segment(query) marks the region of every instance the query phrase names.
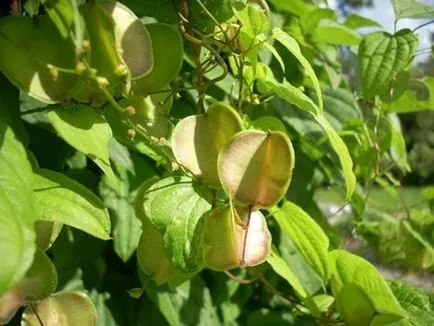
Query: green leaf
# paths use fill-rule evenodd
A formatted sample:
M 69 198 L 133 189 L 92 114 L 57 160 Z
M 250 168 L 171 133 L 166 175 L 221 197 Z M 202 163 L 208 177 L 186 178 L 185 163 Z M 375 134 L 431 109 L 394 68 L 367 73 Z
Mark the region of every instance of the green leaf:
M 379 23 L 375 21 L 359 15 L 352 13 L 346 19 L 344 23 L 345 26 L 352 29 L 356 29 L 366 27 L 382 27 Z
M 169 325 L 175 326 L 192 325 L 221 325 L 216 310 L 213 304 L 210 291 L 206 286 L 204 282 L 199 276 L 189 281 L 184 282 L 174 290 L 170 290 L 165 287 L 156 287 L 154 283 L 148 282 L 145 286 L 145 290 L 148 295 L 158 307 L 166 319 Z
M 319 225 L 307 214 L 298 206 L 290 202 L 285 202 L 281 209 L 273 209 L 271 212 L 281 228 L 291 239 L 318 275 L 326 282 L 329 278 L 328 255 L 329 240 Z
M 144 195 L 144 201 L 143 203 L 144 213 L 163 236 L 164 246 L 169 259 L 179 270 L 186 272 L 194 271 L 202 267 L 202 257 L 201 236 L 204 223 L 204 214 L 211 209 L 211 194 L 205 187 L 195 183 L 189 177 L 174 177 L 168 177 L 153 184 Z
M 156 173 L 143 157 L 133 154 L 131 157 L 132 171 L 127 169 L 125 165 L 120 162 L 115 164 L 116 169 L 119 177 L 119 192 L 116 192 L 109 184 L 107 178 L 103 178 L 99 186 L 99 192 L 111 215 L 113 224 L 112 229 L 114 247 L 115 251 L 124 262 L 130 259 L 137 247 L 141 233 L 141 224 L 134 211 L 134 201 L 136 197 L 138 188 L 143 181 L 152 177 Z
M 314 31 L 312 38 L 314 42 L 331 44 L 336 45 L 357 45 L 361 42 L 361 37 L 358 33 L 346 26 L 333 21 L 327 20 L 323 20 L 319 25 Z
M 308 8 L 304 1 L 300 0 L 294 0 L 290 2 L 286 1 L 276 0 L 269 0 L 269 2 L 273 4 L 276 8 L 299 16 L 303 16 L 308 12 Z
M 12 128 L 13 123 L 7 107 L 3 107 L 4 102 L 0 100 L 0 223 L 0 251 L 2 258 L 0 273 L 0 295 L 20 281 L 32 263 L 36 249 L 35 238 L 34 221 L 37 215 L 34 205 L 34 198 L 31 188 L 32 168 L 23 145 L 18 139 Z M 9 88 L 0 88 L 0 98 L 11 96 L 5 92 Z
M 359 286 L 353 283 L 346 283 L 342 288 L 337 296 L 336 300 L 337 310 L 341 313 L 343 318 L 348 326 L 369 326 L 376 312 L 370 301 L 368 297 L 363 290 L 361 290 Z
M 285 279 L 294 289 L 297 295 L 302 299 L 306 298 L 308 295 L 300 281 L 282 257 L 281 257 L 276 248 L 273 248 L 270 256 L 267 261 L 271 266 L 275 272 Z
M 86 188 L 80 184 L 62 174 L 53 171 L 42 169 L 36 171 L 33 183 L 34 192 L 40 213 L 40 219 L 47 221 L 57 221 L 74 227 L 84 231 L 98 238 L 105 240 L 110 239 L 110 221 L 108 212 L 99 198 Z
M 331 275 L 331 284 L 334 294 L 338 296 L 342 288 L 347 284 L 353 284 L 359 287 L 368 297 L 376 313 L 383 315 L 390 315 L 396 321 L 405 318 L 405 314 L 392 292 L 385 282 L 381 275 L 374 266 L 362 258 L 342 250 L 334 250 L 329 253 L 329 259 Z
M 374 32 L 364 37 L 359 48 L 358 55 L 360 67 L 362 92 L 365 99 L 369 99 L 377 95 L 382 95 L 388 91 L 394 78 L 409 64 L 415 51 L 418 47 L 418 38 L 411 30 L 404 29 L 393 35 L 385 32 Z
M 331 145 L 338 156 L 343 170 L 343 174 L 345 179 L 346 189 L 346 199 L 349 200 L 354 192 L 356 184 L 356 179 L 355 175 L 353 171 L 353 163 L 348 149 L 342 139 L 338 134 L 333 128 L 328 120 L 323 116 L 319 116 L 314 119 L 321 125 L 328 136 Z
M 392 158 L 397 164 L 400 169 L 404 172 L 407 171 L 408 173 L 411 169 L 408 162 L 407 157 L 407 153 L 405 140 L 402 132 L 401 125 L 399 118 L 396 114 L 389 114 L 388 117 L 392 128 L 390 153 Z
M 315 73 L 312 67 L 307 59 L 302 55 L 300 48 L 295 39 L 290 36 L 282 30 L 278 28 L 274 28 L 272 34 L 274 38 L 278 41 L 294 55 L 303 67 L 305 70 L 307 75 L 311 80 L 316 92 L 318 101 L 319 111 L 320 113 L 323 108 L 323 102 L 321 90 L 319 82 Z
M 420 290 L 407 284 L 395 281 L 391 281 L 389 285 L 396 298 L 404 310 L 407 312 L 408 320 L 417 326 L 429 326 L 434 324 L 434 311 L 431 306 L 430 301 L 428 296 Z
M 48 116 L 51 123 L 60 136 L 69 144 L 77 150 L 83 153 L 96 163 L 106 175 L 110 183 L 117 189 L 118 186 L 116 177 L 110 165 L 108 149 L 109 142 L 112 137 L 112 132 L 109 126 L 100 114 L 90 107 L 85 105 L 80 104 L 69 107 L 60 107 L 55 111 L 48 112 Z
M 280 83 L 273 79 L 262 81 L 265 86 L 270 88 L 277 96 L 301 109 L 316 115 L 320 113 L 320 109 L 318 107 L 303 91 L 287 82 Z
M 335 11 L 331 9 L 326 9 L 314 7 L 312 7 L 316 9 L 311 10 L 306 14 L 302 17 L 301 22 L 302 27 L 305 34 L 309 34 L 313 33 L 320 23 L 325 20 L 329 20 L 334 21 L 337 19 L 337 15 Z
M 421 19 L 425 18 L 428 19 L 434 17 L 434 7 L 432 6 L 423 4 L 415 0 L 392 0 L 392 3 L 396 19 L 397 20 L 404 18 Z
M 425 77 L 424 79 L 412 81 L 410 85 L 410 89 L 407 89 L 407 85 L 403 93 L 396 99 L 395 98 L 388 108 L 389 112 L 403 113 L 407 113 L 420 111 L 425 110 L 434 110 L 434 77 Z

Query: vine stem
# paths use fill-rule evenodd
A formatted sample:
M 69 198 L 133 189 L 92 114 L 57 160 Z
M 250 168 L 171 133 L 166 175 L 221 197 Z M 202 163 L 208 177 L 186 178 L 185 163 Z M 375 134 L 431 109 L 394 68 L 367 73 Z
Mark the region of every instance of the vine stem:
M 30 307 L 33 312 L 38 320 L 38 322 L 39 322 L 41 326 L 44 326 L 44 324 L 37 311 L 33 305 L 34 304 L 29 304 Z
M 245 230 L 243 246 L 242 257 L 241 264 L 244 265 L 245 263 L 246 244 L 247 242 L 249 228 L 251 213 L 252 209 L 252 205 L 249 205 L 247 219 L 243 227 Z

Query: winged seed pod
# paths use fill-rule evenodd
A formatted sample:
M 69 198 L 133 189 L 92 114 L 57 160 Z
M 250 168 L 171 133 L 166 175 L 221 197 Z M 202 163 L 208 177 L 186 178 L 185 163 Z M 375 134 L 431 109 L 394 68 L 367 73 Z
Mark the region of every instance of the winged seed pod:
M 133 81 L 131 95 L 147 95 L 151 92 L 158 91 L 169 84 L 177 75 L 181 69 L 183 61 L 184 47 L 183 39 L 177 28 L 171 25 L 162 23 L 155 23 L 146 25 L 150 35 L 152 42 L 153 59 L 154 61 L 153 67 L 149 74 Z
M 78 325 L 83 326 L 96 326 L 96 310 L 90 298 L 82 292 L 71 292 L 58 292 L 36 303 L 32 307 L 27 306 L 22 316 L 21 326 L 37 326 L 41 325 L 52 326 L 56 325 L 67 326 L 74 326 Z
M 162 236 L 158 230 L 153 226 L 144 212 L 143 203 L 144 197 L 147 191 L 159 178 L 151 178 L 143 183 L 136 197 L 135 204 L 135 209 L 136 217 L 142 221 L 142 234 L 137 247 L 137 260 L 141 270 L 159 285 L 166 283 L 174 276 L 176 272 L 175 268 L 168 258 L 165 252 Z
M 203 258 L 206 266 L 212 270 L 222 271 L 244 266 L 254 266 L 262 263 L 267 259 L 271 251 L 271 237 L 264 217 L 260 211 L 251 211 L 250 213 L 248 208 L 238 208 L 225 207 L 215 209 L 209 213 L 206 217 L 203 238 Z
M 209 107 L 206 114 L 189 116 L 178 123 L 175 128 L 172 140 L 172 147 L 176 160 L 186 167 L 197 177 L 215 187 L 219 187 L 220 183 L 218 175 L 217 166 L 218 155 L 221 150 L 232 138 L 236 134 L 242 130 L 242 123 L 236 111 L 224 103 L 220 102 L 214 104 Z
M 264 208 L 268 208 L 274 205 L 283 197 L 287 190 L 291 180 L 294 163 L 294 153 L 292 145 L 288 137 L 284 133 L 276 131 L 265 132 L 253 130 L 249 130 L 238 133 L 230 142 L 219 155 L 218 170 L 220 181 L 227 194 L 238 203 Z

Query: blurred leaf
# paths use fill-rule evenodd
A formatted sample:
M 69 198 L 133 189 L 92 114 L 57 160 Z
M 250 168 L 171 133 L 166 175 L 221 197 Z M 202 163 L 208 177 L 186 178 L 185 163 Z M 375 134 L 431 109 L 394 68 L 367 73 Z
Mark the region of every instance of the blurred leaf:
M 335 11 L 331 9 L 317 8 L 315 6 L 315 9 L 310 11 L 302 17 L 301 22 L 302 27 L 305 34 L 310 34 L 314 32 L 318 26 L 324 20 L 328 20 L 332 21 L 337 19 L 337 15 Z
M 141 224 L 134 211 L 134 203 L 139 186 L 143 181 L 148 179 L 155 175 L 154 171 L 147 161 L 137 155 L 135 155 L 129 158 L 131 166 L 128 168 L 122 164 L 122 160 L 115 164 L 120 188 L 118 193 L 109 184 L 107 178 L 103 178 L 99 186 L 99 192 L 111 215 L 113 227 L 113 239 L 115 251 L 124 262 L 130 259 L 137 247 L 141 233 Z M 118 154 L 121 152 L 121 148 L 119 148 Z
M 50 221 L 57 221 L 74 227 L 82 230 L 94 236 L 105 240 L 110 239 L 110 221 L 107 210 L 101 200 L 89 190 L 80 184 L 62 174 L 52 171 L 43 169 L 39 169 L 35 174 L 33 185 L 35 197 L 37 202 L 41 220 Z
M 329 258 L 331 273 L 331 284 L 334 294 L 338 296 L 343 288 L 346 284 L 352 284 L 356 286 L 365 293 L 371 303 L 377 314 L 390 316 L 391 321 L 397 321 L 403 319 L 405 315 L 398 302 L 380 274 L 374 266 L 362 258 L 342 250 L 334 250 L 329 253 Z
M 274 311 L 266 308 L 262 308 L 255 311 L 249 315 L 247 322 L 247 326 L 254 326 L 271 325 L 275 326 L 294 325 L 298 325 L 292 313 L 286 312 Z
M 348 326 L 369 326 L 376 312 L 369 299 L 365 292 L 357 285 L 353 283 L 344 284 L 337 296 L 336 301 L 338 311 L 341 313 L 343 318 Z
M 38 15 L 40 5 L 40 1 L 38 0 L 26 0 L 26 1 L 23 6 L 25 10 L 29 15 L 30 17 L 34 17 Z
M 431 306 L 430 301 L 428 296 L 420 290 L 407 284 L 396 281 L 393 281 L 388 284 L 403 309 L 407 312 L 408 320 L 416 326 L 429 326 L 434 324 L 434 311 Z
M 329 240 L 319 225 L 314 222 L 301 208 L 290 202 L 285 202 L 282 208 L 273 210 L 271 212 L 281 228 L 291 239 L 312 267 L 325 282 L 327 282 L 329 275 L 327 256 L 329 244 Z
M 351 13 L 346 19 L 344 23 L 345 26 L 352 29 L 356 29 L 364 27 L 381 27 L 381 25 L 377 22 L 373 20 L 367 18 L 353 13 Z
M 34 197 L 31 189 L 32 169 L 25 149 L 12 128 L 13 123 L 7 107 L 3 107 L 4 101 L 0 100 L 0 222 L 0 251 L 2 258 L 2 267 L 0 271 L 0 295 L 20 281 L 32 263 L 36 248 L 35 239 L 34 220 L 38 217 L 34 205 Z M 0 99 L 6 98 L 10 95 L 3 92 L 9 89 L 0 87 Z
M 391 140 L 390 153 L 392 158 L 397 164 L 400 169 L 404 172 L 410 172 L 411 169 L 408 162 L 407 157 L 407 152 L 406 145 L 403 132 L 402 131 L 400 121 L 396 114 L 389 114 L 388 116 L 391 126 Z
M 59 107 L 56 111 L 52 111 L 48 113 L 50 121 L 55 129 L 64 140 L 77 150 L 82 152 L 96 163 L 107 176 L 111 184 L 117 189 L 117 179 L 110 165 L 108 149 L 109 142 L 112 137 L 112 133 L 110 128 L 101 115 L 96 112 L 96 110 L 86 105 L 81 104 L 68 107 Z
M 273 4 L 276 8 L 299 16 L 301 17 L 302 16 L 308 12 L 308 6 L 301 0 L 295 0 L 290 2 L 278 0 L 269 0 L 269 2 Z
M 144 195 L 143 207 L 145 216 L 147 216 L 154 227 L 156 227 L 163 237 L 164 246 L 169 259 L 179 270 L 186 272 L 194 271 L 200 268 L 202 263 L 202 250 L 200 237 L 204 223 L 203 215 L 211 209 L 211 194 L 206 188 L 187 177 L 181 177 L 173 176 L 161 180 L 151 185 Z
M 326 43 L 336 45 L 357 45 L 361 42 L 361 37 L 358 33 L 342 24 L 329 20 L 323 20 L 316 28 L 313 33 L 312 38 L 314 42 L 322 43 Z
M 394 35 L 384 32 L 376 32 L 369 34 L 363 38 L 359 48 L 358 55 L 360 67 L 362 92 L 365 99 L 370 99 L 376 95 L 382 95 L 388 91 L 394 78 L 408 65 L 412 58 L 415 51 L 418 47 L 419 42 L 417 37 L 411 30 L 405 29 L 399 31 Z
M 284 133 L 288 133 L 282 121 L 275 117 L 271 116 L 263 116 L 253 121 L 252 124 L 256 129 L 259 129 L 265 131 L 265 132 L 270 131 L 279 131 Z
M 404 18 L 422 19 L 423 18 L 434 18 L 434 7 L 432 6 L 423 4 L 418 1 L 414 0 L 392 0 L 392 3 L 395 15 L 396 20 Z
M 216 309 L 213 304 L 210 292 L 201 278 L 199 276 L 181 284 L 175 290 L 170 290 L 165 287 L 158 287 L 152 282 L 148 282 L 145 288 L 147 294 L 156 304 L 170 325 L 176 326 L 189 325 L 221 325 Z

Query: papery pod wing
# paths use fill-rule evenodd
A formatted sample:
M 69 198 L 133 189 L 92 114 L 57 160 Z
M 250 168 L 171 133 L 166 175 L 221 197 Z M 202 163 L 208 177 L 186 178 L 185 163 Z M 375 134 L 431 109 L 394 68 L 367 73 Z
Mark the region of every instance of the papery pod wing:
M 182 120 L 176 125 L 172 141 L 172 149 L 177 160 L 197 177 L 215 187 L 219 187 L 220 183 L 218 175 L 217 162 L 219 153 L 222 149 L 232 138 L 236 134 L 242 130 L 242 123 L 236 111 L 224 103 L 217 103 L 210 106 L 205 115 L 198 115 L 190 116 Z
M 24 326 L 41 326 L 40 320 L 46 326 L 78 326 L 96 326 L 96 310 L 90 298 L 82 292 L 58 292 L 43 300 L 37 303 L 33 304 L 33 309 L 27 306 L 23 314 L 21 325 Z
M 271 235 L 269 231 L 264 217 L 260 211 L 252 211 L 248 208 L 241 208 L 221 207 L 213 210 L 206 216 L 203 239 L 203 257 L 205 265 L 211 269 L 221 271 L 246 266 L 253 266 L 258 265 L 266 261 L 271 252 Z
M 149 74 L 134 81 L 133 82 L 131 95 L 145 95 L 159 90 L 168 85 L 178 74 L 182 66 L 184 50 L 183 47 L 183 40 L 181 34 L 174 26 L 160 23 L 146 25 L 152 40 L 153 62 L 153 67 Z
M 203 238 L 203 257 L 205 265 L 209 268 L 214 270 L 221 271 L 232 269 L 240 266 L 238 255 L 237 242 L 237 234 L 234 214 L 232 209 L 229 207 L 224 207 L 211 210 L 206 217 Z
M 266 132 L 249 130 L 237 134 L 219 155 L 219 159 L 218 168 L 220 181 L 227 194 L 237 202 L 242 204 L 265 208 L 273 206 L 283 197 L 287 190 L 292 176 L 292 172 L 294 165 L 294 154 L 292 145 L 289 139 L 284 133 L 275 131 Z
M 146 27 L 132 11 L 126 6 L 119 2 L 107 0 L 100 0 L 99 3 L 111 16 L 115 23 L 115 39 L 117 48 L 129 70 L 133 79 L 142 77 L 146 75 L 151 71 L 153 64 L 153 55 L 151 38 Z

